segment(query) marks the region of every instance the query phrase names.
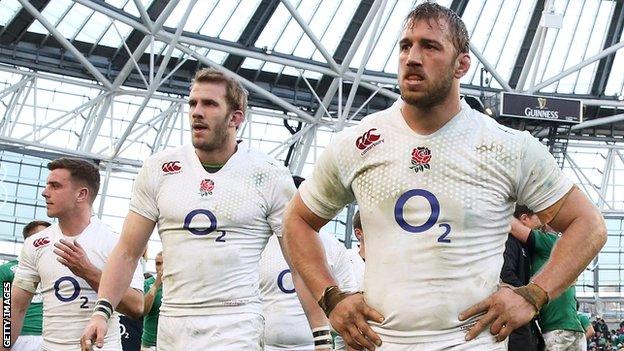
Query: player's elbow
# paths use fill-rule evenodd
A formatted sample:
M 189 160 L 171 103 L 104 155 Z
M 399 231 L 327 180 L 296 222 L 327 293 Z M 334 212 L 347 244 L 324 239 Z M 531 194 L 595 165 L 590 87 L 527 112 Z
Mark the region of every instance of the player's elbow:
M 129 302 L 125 306 L 123 313 L 127 316 L 133 319 L 138 319 L 142 317 L 144 312 L 144 298 L 142 293 L 136 289 L 132 289 L 131 298 Z
M 594 233 L 594 240 L 596 244 L 598 251 L 604 246 L 607 240 L 607 230 L 606 225 L 604 219 L 600 213 L 596 213 L 593 217 L 591 221 L 592 233 Z
M 141 319 L 139 318 L 143 317 L 144 307 L 142 301 L 139 303 L 133 303 L 128 310 L 126 314 L 129 317 L 136 320 L 137 319 Z

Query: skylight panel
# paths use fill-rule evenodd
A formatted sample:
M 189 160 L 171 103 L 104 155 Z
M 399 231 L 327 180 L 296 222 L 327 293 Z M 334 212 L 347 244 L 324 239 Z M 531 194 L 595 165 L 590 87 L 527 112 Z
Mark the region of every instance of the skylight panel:
M 0 3 L 0 26 L 6 26 L 21 9 L 22 7 L 20 3 L 16 0 L 2 0 Z

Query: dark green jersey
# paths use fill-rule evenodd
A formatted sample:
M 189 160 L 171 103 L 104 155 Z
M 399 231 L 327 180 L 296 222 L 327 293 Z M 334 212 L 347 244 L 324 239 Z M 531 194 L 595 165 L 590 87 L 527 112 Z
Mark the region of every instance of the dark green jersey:
M 152 346 L 156 345 L 159 313 L 162 297 L 162 286 L 157 290 L 151 310 L 144 316 L 143 324 L 142 345 L 147 346 Z M 149 292 L 151 287 L 155 282 L 155 277 L 151 277 L 146 279 L 144 283 L 144 291 L 146 295 Z
M 578 318 L 576 309 L 575 290 L 574 285 L 567 289 L 558 297 L 542 307 L 539 316 L 539 324 L 543 333 L 555 330 L 567 330 L 585 332 Z M 540 271 L 543 266 L 549 260 L 552 249 L 559 238 L 558 234 L 536 230 L 532 230 L 529 237 L 528 243 L 532 253 L 532 260 L 531 275 L 533 276 Z
M 24 320 L 23 326 L 20 335 L 42 335 L 42 320 L 43 306 L 41 294 L 39 293 L 34 295 L 30 305 L 27 310 Z M 1 265 L 0 266 L 0 278 L 2 282 L 7 281 L 13 282 L 14 276 L 14 272 L 17 267 L 18 262 L 17 260 L 13 260 Z
M 591 323 L 589 317 L 586 315 L 581 313 L 577 313 L 577 315 L 581 324 L 581 325 L 585 332 Z

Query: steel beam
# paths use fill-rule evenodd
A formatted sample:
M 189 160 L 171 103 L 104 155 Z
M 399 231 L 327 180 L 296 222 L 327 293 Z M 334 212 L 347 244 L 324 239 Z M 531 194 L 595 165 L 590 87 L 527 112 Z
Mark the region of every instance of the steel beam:
M 328 63 L 332 70 L 338 73 L 339 68 L 336 62 L 326 49 L 320 41 L 314 34 L 307 23 L 303 19 L 292 5 L 289 0 L 281 0 L 282 3 L 287 9 L 306 34 Z
M 22 6 L 46 28 L 64 48 L 70 52 L 102 85 L 109 89 L 112 89 L 112 85 L 107 78 L 102 75 L 97 68 L 95 68 L 91 62 L 79 51 L 55 28 L 34 6 L 30 4 L 28 0 L 18 0 Z
M 614 53 L 620 49 L 624 47 L 624 40 L 623 42 L 618 43 L 583 61 L 542 82 L 531 88 L 527 92 L 528 94 L 532 94 L 552 84 L 573 73 L 594 62 Z

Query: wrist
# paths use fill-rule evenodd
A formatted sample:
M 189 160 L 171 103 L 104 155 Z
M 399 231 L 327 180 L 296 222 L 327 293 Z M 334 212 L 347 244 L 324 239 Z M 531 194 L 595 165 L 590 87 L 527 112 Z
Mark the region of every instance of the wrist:
M 328 318 L 333 309 L 344 299 L 349 296 L 356 293 L 351 293 L 342 291 L 337 285 L 333 285 L 325 288 L 325 289 L 321 297 L 318 301 L 319 305 L 325 314 Z
M 114 311 L 113 307 L 109 300 L 108 300 L 104 298 L 100 298 L 96 301 L 95 305 L 94 310 L 92 317 L 97 316 L 101 316 L 106 321 L 108 321 L 111 317 Z
M 530 282 L 530 283 L 524 286 L 513 289 L 515 293 L 521 296 L 528 302 L 536 309 L 536 314 L 538 314 L 543 306 L 549 302 L 549 297 L 547 292 L 540 286 L 534 282 Z
M 333 343 L 331 333 L 329 325 L 320 327 L 314 328 L 313 327 L 312 331 L 314 342 L 314 350 L 333 350 Z

